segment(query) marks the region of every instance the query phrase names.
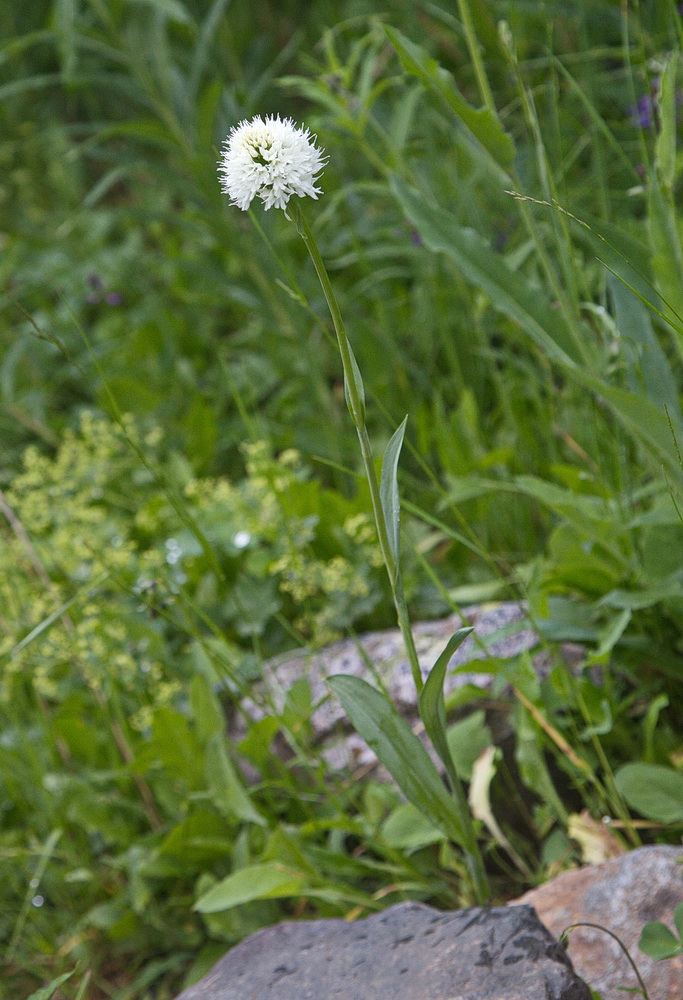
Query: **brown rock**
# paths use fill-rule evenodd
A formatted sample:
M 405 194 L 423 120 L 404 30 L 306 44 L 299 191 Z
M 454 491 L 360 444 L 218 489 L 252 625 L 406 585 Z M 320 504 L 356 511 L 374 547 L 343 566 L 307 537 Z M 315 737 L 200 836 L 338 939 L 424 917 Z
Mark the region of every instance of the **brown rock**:
M 523 903 L 533 905 L 544 925 L 558 938 L 569 925 L 581 922 L 599 924 L 618 936 L 628 949 L 638 968 L 652 1000 L 683 1000 L 683 956 L 657 963 L 638 950 L 638 942 L 644 924 L 655 919 L 673 928 L 672 913 L 677 904 L 683 901 L 683 864 L 683 848 L 655 846 L 637 849 L 603 863 L 564 873 L 547 883 L 525 894 L 512 905 Z M 626 995 L 620 987 L 635 988 L 638 983 L 629 963 L 616 942 L 608 935 L 598 929 L 581 927 L 570 932 L 567 948 L 576 972 L 606 1000 L 623 1000 Z

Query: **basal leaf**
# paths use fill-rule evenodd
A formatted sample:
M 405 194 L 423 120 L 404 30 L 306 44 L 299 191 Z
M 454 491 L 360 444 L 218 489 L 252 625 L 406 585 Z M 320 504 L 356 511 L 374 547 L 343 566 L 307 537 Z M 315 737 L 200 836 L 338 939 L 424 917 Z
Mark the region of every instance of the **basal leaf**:
M 211 913 L 229 909 L 236 906 L 259 899 L 268 899 L 281 898 L 300 894 L 304 886 L 304 880 L 301 874 L 274 863 L 250 865 L 238 870 L 221 881 L 200 897 L 194 905 L 193 909 L 201 913 Z
M 641 763 L 631 763 L 620 768 L 615 777 L 617 786 L 629 806 L 648 819 L 663 823 L 683 823 L 683 774 L 665 766 Z
M 452 840 L 462 845 L 466 836 L 455 806 L 428 753 L 390 701 L 362 679 L 347 675 L 335 675 L 327 679 L 353 726 L 385 766 L 409 801 Z

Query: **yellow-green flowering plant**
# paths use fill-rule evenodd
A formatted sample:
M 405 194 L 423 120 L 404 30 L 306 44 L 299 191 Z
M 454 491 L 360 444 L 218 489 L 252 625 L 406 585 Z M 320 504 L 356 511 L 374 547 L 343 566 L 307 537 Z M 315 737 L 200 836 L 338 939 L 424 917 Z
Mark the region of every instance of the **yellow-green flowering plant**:
M 378 540 L 419 701 L 420 714 L 426 730 L 445 767 L 451 792 L 450 796 L 426 750 L 390 702 L 381 693 L 359 678 L 340 674 L 330 679 L 330 686 L 340 700 L 350 720 L 390 772 L 406 796 L 463 850 L 475 900 L 482 904 L 489 896 L 486 874 L 461 780 L 456 772 L 446 738 L 443 682 L 450 657 L 471 629 L 460 629 L 452 638 L 425 680 L 414 642 L 404 593 L 400 561 L 400 501 L 396 476 L 407 416 L 393 435 L 383 457 L 381 477 L 377 477 L 367 425 L 363 381 L 325 264 L 299 199 L 307 196 L 316 199 L 322 190 L 315 186 L 327 159 L 308 129 L 298 128 L 292 120 L 269 116 L 241 122 L 226 138 L 219 166 L 220 185 L 234 205 L 246 211 L 257 196 L 267 210 L 274 206 L 283 209 L 303 239 L 319 279 L 332 318 L 343 369 L 346 404 L 358 436 L 363 465 L 369 488 Z

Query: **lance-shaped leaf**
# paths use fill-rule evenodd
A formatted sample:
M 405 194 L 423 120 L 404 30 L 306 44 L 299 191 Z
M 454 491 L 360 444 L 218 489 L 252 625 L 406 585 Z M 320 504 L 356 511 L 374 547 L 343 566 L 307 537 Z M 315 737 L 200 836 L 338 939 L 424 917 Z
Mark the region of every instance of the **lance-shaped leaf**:
M 201 913 L 214 913 L 260 899 L 282 898 L 300 894 L 306 883 L 304 874 L 275 863 L 263 863 L 250 865 L 235 872 L 220 881 L 200 897 L 194 905 L 193 909 Z
M 446 729 L 446 714 L 443 687 L 447 667 L 454 653 L 473 630 L 470 626 L 460 629 L 452 636 L 430 672 L 419 698 L 419 713 L 428 734 L 447 771 L 451 783 L 454 788 L 460 783 L 448 744 Z
M 400 525 L 400 500 L 397 477 L 398 463 L 404 437 L 407 420 L 407 415 L 390 440 L 385 451 L 382 464 L 380 488 L 380 499 L 386 527 L 389 545 L 395 564 L 395 574 L 394 583 L 398 579 L 399 573 Z

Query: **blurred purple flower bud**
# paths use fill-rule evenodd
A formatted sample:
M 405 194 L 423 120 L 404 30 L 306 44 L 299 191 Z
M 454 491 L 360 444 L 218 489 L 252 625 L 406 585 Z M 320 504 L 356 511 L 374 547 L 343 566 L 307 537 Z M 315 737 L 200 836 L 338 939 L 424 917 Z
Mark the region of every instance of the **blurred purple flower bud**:
M 630 105 L 628 109 L 631 119 L 632 124 L 643 129 L 649 129 L 653 127 L 654 123 L 654 106 L 652 98 L 648 95 L 644 94 L 638 100 L 636 105 Z
M 91 272 L 86 277 L 87 284 L 93 289 L 97 291 L 101 291 L 104 287 L 104 282 L 98 274 Z
M 117 292 L 111 292 L 106 295 L 105 300 L 108 305 L 113 306 L 118 306 L 122 304 L 123 298 L 121 294 Z

